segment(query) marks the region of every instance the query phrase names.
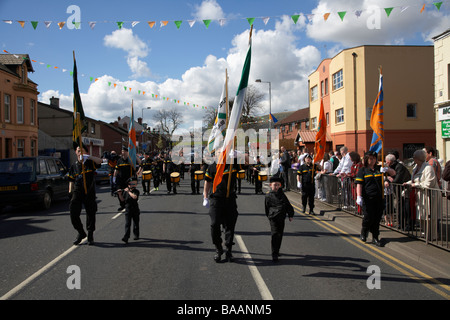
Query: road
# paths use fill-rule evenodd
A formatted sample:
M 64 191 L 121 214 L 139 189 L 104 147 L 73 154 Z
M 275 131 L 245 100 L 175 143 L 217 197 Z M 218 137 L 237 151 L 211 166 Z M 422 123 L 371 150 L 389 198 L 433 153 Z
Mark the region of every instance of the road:
M 126 245 L 121 241 L 124 230 L 124 215 L 117 212 L 118 199 L 110 196 L 108 186 L 98 186 L 98 200 L 97 229 L 95 233 L 95 245 L 89 247 L 85 242 L 78 246 L 71 246 L 76 234 L 70 223 L 67 200 L 56 202 L 49 211 L 38 211 L 25 207 L 0 214 L 0 248 L 2 264 L 0 271 L 0 298 L 17 300 L 79 300 L 92 299 L 125 300 L 132 299 L 204 301 L 209 300 L 325 300 L 329 299 L 348 300 L 435 300 L 450 299 L 449 275 L 399 254 L 387 246 L 382 249 L 358 240 L 359 218 L 348 215 L 344 223 L 327 218 L 327 208 L 318 209 L 323 215 L 310 216 L 300 213 L 300 195 L 291 192 L 287 193 L 296 210 L 293 222 L 287 220 L 281 251 L 282 255 L 278 263 L 272 263 L 270 249 L 270 227 L 264 212 L 264 195 L 255 195 L 253 186 L 244 181 L 242 193 L 238 198 L 239 217 L 236 228 L 235 262 L 213 262 L 214 249 L 210 239 L 208 211 L 202 205 L 202 195 L 190 195 L 190 182 L 187 174 L 186 180 L 182 180 L 177 195 L 167 194 L 164 186 L 147 196 L 141 196 L 139 203 L 141 210 L 141 238 Z M 444 257 L 450 265 L 450 253 L 445 252 Z M 388 235 L 383 228 L 381 237 Z

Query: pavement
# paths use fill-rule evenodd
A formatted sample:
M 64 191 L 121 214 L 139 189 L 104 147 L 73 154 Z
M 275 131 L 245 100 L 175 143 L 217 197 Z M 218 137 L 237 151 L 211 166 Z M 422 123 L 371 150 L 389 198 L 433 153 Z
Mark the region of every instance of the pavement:
M 421 264 L 432 270 L 440 273 L 450 281 L 450 250 L 446 250 L 442 248 L 429 244 L 422 240 L 414 238 L 393 229 L 380 225 L 380 237 L 384 244 L 382 248 L 387 251 L 391 251 L 391 255 L 396 256 L 401 260 L 410 261 L 413 263 Z M 359 239 L 362 217 L 347 212 L 334 207 L 317 199 L 316 198 L 314 211 L 317 217 L 328 221 L 332 221 Z M 292 204 L 300 208 L 302 207 L 301 203 L 301 199 L 298 192 L 288 191 L 286 193 Z M 370 233 L 367 240 L 369 243 L 372 239 Z

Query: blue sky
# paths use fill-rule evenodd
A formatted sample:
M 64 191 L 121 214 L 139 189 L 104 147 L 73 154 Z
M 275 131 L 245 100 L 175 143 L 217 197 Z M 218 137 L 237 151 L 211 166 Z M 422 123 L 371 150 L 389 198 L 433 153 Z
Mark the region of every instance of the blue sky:
M 439 12 L 432 1 L 400 0 L 336 0 L 300 1 L 284 0 L 272 1 L 228 0 L 106 1 L 62 0 L 56 1 L 0 0 L 0 48 L 11 53 L 29 53 L 36 72 L 29 77 L 39 85 L 40 100 L 47 103 L 51 96 L 60 97 L 62 107 L 71 110 L 72 79 L 68 72 L 73 69 L 72 51 L 75 49 L 79 74 L 79 83 L 86 114 L 93 118 L 109 122 L 120 116 L 128 115 L 132 98 L 138 115 L 149 105 L 153 109 L 144 111 L 144 121 L 152 125 L 152 114 L 162 108 L 176 108 L 185 114 L 184 128 L 190 128 L 195 120 L 201 120 L 205 110 L 191 105 L 215 107 L 220 97 L 226 67 L 229 74 L 230 92 L 234 93 L 238 84 L 248 38 L 249 24 L 245 18 L 254 18 L 253 56 L 250 82 L 265 94 L 268 87 L 253 81 L 260 78 L 272 82 L 272 112 L 301 109 L 307 106 L 307 77 L 323 59 L 334 55 L 346 47 L 368 44 L 432 45 L 430 38 L 450 28 L 450 1 L 444 1 Z M 67 12 L 70 5 L 76 5 L 80 10 L 81 29 L 68 29 L 67 25 L 60 30 L 57 23 L 73 18 L 74 11 Z M 171 98 L 169 102 L 150 97 L 149 92 Z M 384 11 L 385 7 L 395 7 L 389 18 Z M 207 29 L 203 22 L 203 18 L 213 20 Z M 301 14 L 296 24 L 292 20 L 291 15 Z M 342 22 L 338 15 L 340 11 L 347 12 Z M 122 29 L 118 30 L 117 21 L 124 21 Z M 155 21 L 155 26 L 151 29 L 146 21 Z M 330 17 L 325 21 L 322 15 L 330 11 Z M 39 21 L 35 31 L 30 21 Z M 174 20 L 183 21 L 178 30 Z M 24 29 L 19 25 L 18 20 L 25 20 Z M 165 27 L 160 27 L 160 21 L 169 21 Z M 93 30 L 89 26 L 89 22 L 97 22 Z M 355 10 L 362 10 L 359 18 L 355 14 Z M 191 28 L 187 20 L 196 20 Z M 52 21 L 48 29 L 43 21 Z M 266 25 L 263 21 L 263 17 L 270 17 Z M 90 77 L 98 78 L 98 82 L 90 81 Z M 425 12 L 419 12 L 425 2 Z M 107 83 L 118 84 L 115 89 Z M 173 99 L 179 99 L 180 103 L 172 103 Z M 219 19 L 224 19 L 223 25 L 219 25 Z M 132 21 L 139 21 L 133 28 Z M 189 108 L 182 102 L 190 102 Z M 124 86 L 133 90 L 124 91 Z M 12 19 L 12 24 L 4 23 Z

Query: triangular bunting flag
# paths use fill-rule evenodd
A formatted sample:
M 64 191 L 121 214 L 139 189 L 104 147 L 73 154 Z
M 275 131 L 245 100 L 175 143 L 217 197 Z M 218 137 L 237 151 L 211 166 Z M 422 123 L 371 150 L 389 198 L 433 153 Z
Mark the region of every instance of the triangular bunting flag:
M 207 20 L 203 20 L 204 23 L 207 28 L 208 28 L 210 23 L 211 23 L 211 20 L 209 19 Z
M 247 18 L 247 20 L 250 25 L 250 27 L 253 23 L 255 19 L 256 18 Z
M 63 22 L 59 22 L 57 23 L 60 29 L 60 30 L 64 27 L 65 23 L 64 20 Z
M 96 24 L 97 23 L 92 21 L 88 23 L 90 24 L 89 25 L 92 30 L 93 30 Z
M 177 27 L 177 29 L 179 29 L 182 23 L 182 21 L 180 20 L 176 20 L 178 21 L 174 21 L 174 22 Z
M 262 19 L 265 25 L 267 25 L 268 21 L 269 21 L 270 17 L 263 17 Z
M 328 17 L 329 19 L 330 13 L 325 13 L 324 16 L 323 15 L 325 21 L 327 21 Z
M 295 24 L 296 24 L 300 16 L 301 15 L 292 15 L 291 17 Z
M 44 21 L 44 24 L 46 27 L 48 29 L 52 22 L 53 21 Z
M 117 25 L 119 29 L 121 29 L 123 25 L 123 22 L 117 22 Z
M 440 10 L 440 8 L 442 4 L 442 2 L 437 2 L 433 3 L 438 10 L 439 12 Z
M 343 12 L 338 12 L 339 18 L 340 16 L 341 21 L 343 21 L 346 14 L 346 11 L 341 11 Z
M 154 24 L 155 26 L 155 21 L 148 21 L 148 26 L 149 24 L 150 28 L 153 28 Z
M 401 13 L 403 13 L 405 11 L 410 7 L 408 6 L 404 6 L 402 7 L 401 8 Z
M 8 24 L 12 24 L 12 20 L 3 20 L 4 22 Z
M 191 28 L 192 28 L 195 23 L 195 20 L 188 20 L 188 23 Z
M 390 8 L 384 8 L 384 9 L 386 13 L 387 17 L 389 17 L 391 13 L 394 8 L 392 7 Z
M 422 13 L 426 10 L 425 9 L 426 4 L 423 4 L 422 9 L 421 7 L 420 13 Z
M 73 23 L 76 29 L 80 29 L 81 22 L 77 22 L 73 21 Z
M 357 10 L 355 11 L 355 15 L 358 19 L 361 15 L 362 13 L 362 10 Z
M 160 21 L 160 26 L 161 28 L 167 25 L 168 23 L 168 21 Z
M 23 28 L 24 28 L 25 22 L 26 21 L 17 21 L 22 27 Z
M 33 25 L 34 30 L 36 30 L 38 23 L 38 21 L 31 21 L 32 27 Z
M 136 25 L 140 23 L 140 21 L 133 21 L 132 24 L 133 29 Z
M 224 18 L 220 19 L 219 20 L 219 24 L 221 27 L 225 25 L 226 21 L 226 19 L 222 19 Z

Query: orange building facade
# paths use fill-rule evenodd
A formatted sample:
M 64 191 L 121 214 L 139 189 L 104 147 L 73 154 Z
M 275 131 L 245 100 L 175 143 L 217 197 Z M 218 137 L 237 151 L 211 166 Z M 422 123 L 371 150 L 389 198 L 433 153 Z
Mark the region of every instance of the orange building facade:
M 309 76 L 309 90 L 311 129 L 315 131 L 322 98 L 327 121 L 327 132 L 332 138 L 334 150 L 338 150 L 342 146 L 347 146 L 350 151 L 355 150 L 361 155 L 369 149 L 373 133 L 370 123 L 370 118 L 373 105 L 378 92 L 379 76 L 379 67 L 382 66 L 384 82 L 384 107 L 385 151 L 394 149 L 399 152 L 402 159 L 411 157 L 414 151 L 425 146 L 435 146 L 435 124 L 434 113 L 432 108 L 434 97 L 433 85 L 434 77 L 434 68 L 433 63 L 434 55 L 432 46 L 361 46 L 353 48 L 345 49 L 332 58 L 323 60 L 315 72 Z
M 28 72 L 34 72 L 28 55 L 0 54 L 0 159 L 6 158 L 30 156 L 38 156 L 38 133 L 37 110 L 37 84 L 28 79 Z

